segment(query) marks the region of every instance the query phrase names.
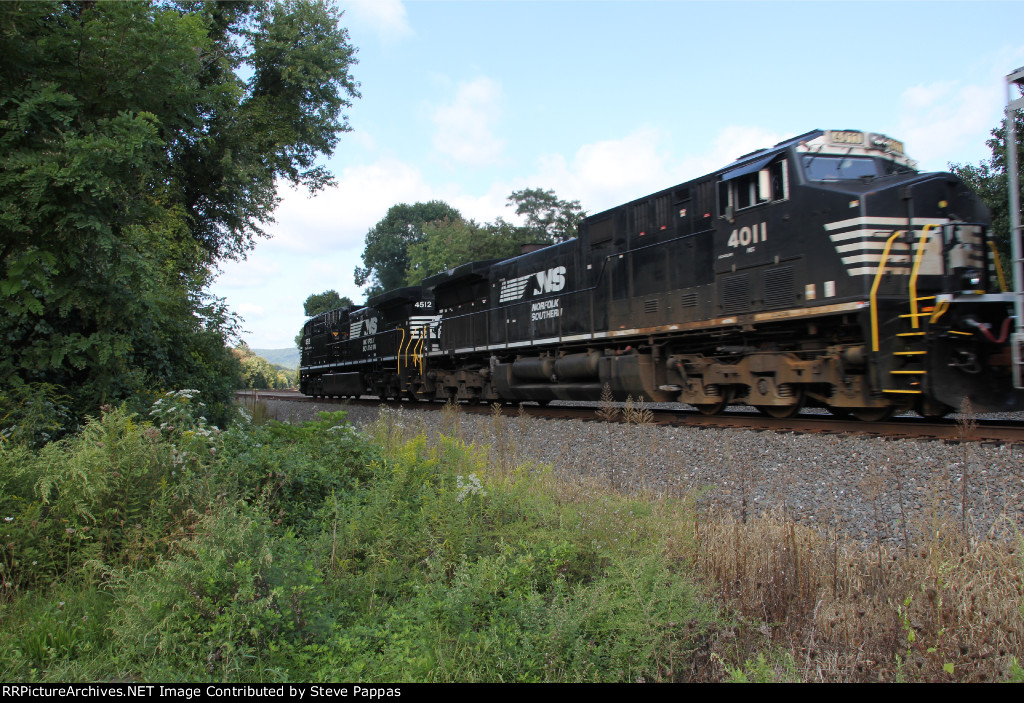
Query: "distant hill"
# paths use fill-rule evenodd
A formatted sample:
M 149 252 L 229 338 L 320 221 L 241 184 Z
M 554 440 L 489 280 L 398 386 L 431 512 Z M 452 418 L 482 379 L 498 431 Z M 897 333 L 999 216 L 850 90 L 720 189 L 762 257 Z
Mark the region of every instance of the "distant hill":
M 299 365 L 300 355 L 298 348 L 293 348 L 275 349 L 250 349 L 254 354 L 265 359 L 273 365 L 278 365 L 293 370 Z

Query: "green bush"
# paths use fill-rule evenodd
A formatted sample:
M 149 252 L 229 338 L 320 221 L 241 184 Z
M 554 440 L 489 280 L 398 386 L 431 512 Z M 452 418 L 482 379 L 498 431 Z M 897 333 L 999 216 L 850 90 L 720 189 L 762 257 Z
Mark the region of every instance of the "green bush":
M 0 390 L 0 445 L 17 444 L 39 447 L 78 429 L 70 408 L 71 398 L 61 392 L 57 386 L 44 383 L 19 384 Z
M 82 576 L 84 570 L 151 561 L 162 548 L 168 522 L 174 519 L 170 489 L 174 480 L 173 445 L 120 408 L 88 421 L 81 433 L 46 445 L 35 451 L 22 447 L 0 448 L 0 535 L 3 552 L 4 586 L 8 593 Z
M 319 579 L 315 569 L 305 559 L 301 545 L 289 534 L 276 536 L 265 514 L 258 508 L 236 503 L 201 519 L 195 536 L 181 543 L 178 552 L 152 569 L 141 573 L 127 573 L 113 583 L 118 605 L 111 627 L 117 650 L 125 653 L 120 661 L 130 669 L 144 671 L 148 679 L 239 681 L 273 681 L 289 679 L 288 656 L 297 648 L 316 641 L 321 625 L 317 605 Z
M 124 409 L 111 410 L 73 437 L 36 449 L 11 443 L 0 449 L 0 510 L 4 511 L 0 560 L 9 627 L 0 635 L 0 673 L 10 680 L 90 680 L 103 679 L 210 681 L 359 680 L 428 681 L 685 681 L 705 659 L 716 615 L 664 547 L 681 514 L 598 490 L 560 490 L 544 469 L 497 470 L 488 463 L 488 450 L 449 437 L 427 438 L 385 421 L 370 438 L 345 424 L 343 413 L 324 414 L 304 426 L 235 424 L 223 432 L 209 425 L 193 392 L 181 391 L 160 398 L 142 421 Z

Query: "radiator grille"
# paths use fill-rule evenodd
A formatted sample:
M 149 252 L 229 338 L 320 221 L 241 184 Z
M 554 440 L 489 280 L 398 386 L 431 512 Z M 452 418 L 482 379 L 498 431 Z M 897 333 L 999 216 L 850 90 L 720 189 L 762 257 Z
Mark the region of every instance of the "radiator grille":
M 764 300 L 764 308 L 775 308 L 788 307 L 795 304 L 793 284 L 793 267 L 780 267 L 766 271 L 763 276 Z
M 750 306 L 748 278 L 746 274 L 723 279 L 721 285 L 722 306 L 725 313 L 735 313 L 746 312 Z

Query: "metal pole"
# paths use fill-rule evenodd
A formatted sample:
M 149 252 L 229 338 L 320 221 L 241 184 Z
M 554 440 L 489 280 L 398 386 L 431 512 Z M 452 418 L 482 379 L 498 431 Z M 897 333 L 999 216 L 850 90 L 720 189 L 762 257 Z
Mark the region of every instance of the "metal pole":
M 1024 388 L 1024 246 L 1022 246 L 1022 235 L 1020 201 L 1020 187 L 1017 154 L 1018 147 L 1015 122 L 1018 109 L 1024 108 L 1024 97 L 1014 97 L 1013 92 L 1014 86 L 1024 90 L 1024 66 L 1010 73 L 1006 78 L 1007 83 L 1006 130 L 1006 162 L 1008 179 L 1010 224 L 1011 254 L 1013 274 L 1016 324 L 1011 343 L 1012 353 L 1014 386 L 1019 389 Z

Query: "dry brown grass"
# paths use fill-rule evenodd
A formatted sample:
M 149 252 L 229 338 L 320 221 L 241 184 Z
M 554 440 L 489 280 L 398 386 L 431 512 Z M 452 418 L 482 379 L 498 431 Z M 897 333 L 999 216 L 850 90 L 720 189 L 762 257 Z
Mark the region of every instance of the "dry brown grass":
M 972 542 L 964 539 L 955 522 L 941 524 L 926 542 L 911 550 L 898 550 L 876 544 L 867 548 L 833 534 L 825 535 L 780 516 L 764 516 L 742 522 L 732 516 L 693 523 L 693 541 L 683 542 L 679 557 L 689 560 L 703 576 L 709 579 L 754 632 L 743 647 L 759 648 L 766 644 L 758 635 L 789 651 L 805 681 L 1004 681 L 1024 650 L 1024 620 L 1020 609 L 1024 580 L 1018 545 L 1001 542 Z

